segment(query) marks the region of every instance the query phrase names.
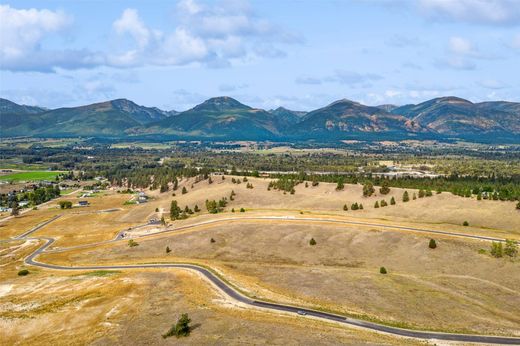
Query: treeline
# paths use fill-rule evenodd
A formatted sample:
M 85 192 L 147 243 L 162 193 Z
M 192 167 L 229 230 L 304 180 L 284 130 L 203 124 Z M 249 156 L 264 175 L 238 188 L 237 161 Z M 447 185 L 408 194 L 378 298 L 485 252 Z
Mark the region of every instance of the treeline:
M 269 177 L 277 179 L 277 184 L 283 187 L 290 183 L 295 185 L 304 181 L 316 181 L 334 183 L 339 184 L 343 183 L 356 184 L 360 183 L 366 185 L 369 183 L 378 186 L 384 185 L 389 187 L 419 189 L 417 190 L 449 192 L 459 196 L 470 197 L 473 195 L 479 195 L 489 196 L 488 199 L 506 200 L 511 201 L 515 200 L 520 201 L 520 176 L 486 178 L 480 177 L 451 175 L 446 177 L 428 178 L 413 178 L 409 177 L 389 178 L 373 177 L 369 175 L 354 174 L 350 175 L 337 175 L 333 174 L 325 175 L 313 175 L 302 172 L 298 174 L 273 174 Z

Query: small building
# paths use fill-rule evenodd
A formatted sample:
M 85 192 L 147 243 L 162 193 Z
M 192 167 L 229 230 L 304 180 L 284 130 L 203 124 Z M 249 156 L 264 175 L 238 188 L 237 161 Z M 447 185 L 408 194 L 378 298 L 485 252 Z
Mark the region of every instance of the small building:
M 82 200 L 84 201 L 78 201 L 78 205 L 81 206 L 88 206 L 89 204 L 89 202 L 87 201 Z
M 28 205 L 30 203 L 27 201 L 20 201 L 18 204 L 19 207 L 24 207 Z

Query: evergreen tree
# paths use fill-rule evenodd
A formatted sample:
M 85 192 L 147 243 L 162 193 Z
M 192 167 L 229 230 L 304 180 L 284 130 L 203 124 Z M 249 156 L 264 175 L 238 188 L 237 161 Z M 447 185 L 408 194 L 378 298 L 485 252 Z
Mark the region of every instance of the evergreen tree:
M 182 188 L 182 194 L 186 194 L 188 192 L 185 186 Z
M 429 244 L 429 248 L 431 249 L 435 249 L 437 247 L 436 242 L 434 239 L 430 239 Z
M 370 197 L 375 191 L 375 190 L 372 183 L 371 182 L 367 182 L 367 183 L 363 185 L 363 196 L 366 197 Z
M 317 244 L 317 243 L 314 238 L 311 238 L 310 242 L 308 243 L 312 246 L 313 246 Z
M 364 209 L 363 204 L 360 203 L 359 205 L 359 209 L 362 210 Z
M 166 248 L 166 253 L 170 253 L 171 251 L 171 250 L 168 245 Z
M 391 197 L 390 203 L 391 205 L 395 205 L 396 203 L 395 198 L 393 197 Z
M 405 191 L 403 194 L 402 200 L 404 201 L 402 202 L 408 202 L 409 200 L 409 196 L 408 191 Z
M 374 208 L 379 208 L 380 206 L 379 207 L 379 203 L 377 200 L 374 205 Z
M 181 210 L 176 200 L 172 200 L 170 208 L 170 218 L 173 220 L 175 220 L 179 218 L 180 216 Z
M 344 203 L 343 209 L 344 211 L 348 211 L 348 206 L 345 204 Z
M 191 319 L 187 316 L 189 315 L 185 313 L 181 315 L 181 316 L 175 325 L 171 327 L 169 331 L 165 334 L 164 333 L 163 338 L 166 338 L 174 335 L 178 338 L 183 336 L 185 337 L 189 335 L 191 331 L 191 326 L 190 328 Z
M 418 197 L 421 198 L 425 197 L 425 191 L 421 189 L 420 189 L 418 193 Z
M 381 200 L 380 206 L 383 207 L 384 207 L 388 206 L 388 202 L 387 204 L 386 200 Z
M 387 180 L 384 180 L 380 189 L 380 193 L 384 195 L 388 194 L 390 191 L 389 184 Z
M 200 212 L 200 207 L 199 209 L 198 205 L 195 205 L 194 210 L 196 212 Z
M 339 178 L 338 183 L 337 181 L 336 191 L 339 191 L 344 189 L 344 183 L 343 178 Z
M 380 267 L 380 273 L 383 274 L 387 274 L 387 271 L 385 267 Z

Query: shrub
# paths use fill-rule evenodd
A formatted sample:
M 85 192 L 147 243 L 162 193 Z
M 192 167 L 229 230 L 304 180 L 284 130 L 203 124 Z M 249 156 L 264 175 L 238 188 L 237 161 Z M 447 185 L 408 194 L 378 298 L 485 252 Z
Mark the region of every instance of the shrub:
M 29 271 L 27 269 L 23 269 L 18 272 L 18 276 L 25 276 L 29 274 Z
M 387 271 L 385 267 L 380 267 L 380 273 L 383 274 L 387 274 Z
M 429 248 L 431 249 L 435 249 L 437 247 L 436 242 L 434 239 L 430 239 L 429 244 Z
M 211 243 L 215 243 L 216 242 L 213 237 L 212 239 L 211 237 L 210 242 Z
M 131 247 L 135 247 L 139 245 L 137 242 L 132 239 L 131 238 L 128 242 L 128 246 Z
M 492 242 L 491 246 L 490 253 L 493 257 L 499 258 L 503 257 L 503 247 L 501 242 Z
M 240 212 L 245 212 L 245 209 L 244 208 L 240 208 Z
M 186 337 L 190 334 L 191 330 L 190 324 L 191 320 L 186 313 L 183 313 L 175 325 L 171 327 L 169 331 L 161 337 L 166 338 L 174 335 L 178 338 L 184 336 Z
M 308 243 L 312 246 L 313 246 L 317 244 L 317 243 L 314 238 L 311 238 L 310 242 Z
M 464 221 L 463 224 L 463 226 L 469 226 L 469 222 L 468 221 Z
M 60 201 L 59 204 L 60 208 L 63 209 L 71 209 L 72 207 L 72 202 L 70 201 Z
M 518 245 L 516 241 L 511 239 L 506 239 L 505 247 L 504 250 L 504 254 L 510 257 L 516 257 L 518 253 Z

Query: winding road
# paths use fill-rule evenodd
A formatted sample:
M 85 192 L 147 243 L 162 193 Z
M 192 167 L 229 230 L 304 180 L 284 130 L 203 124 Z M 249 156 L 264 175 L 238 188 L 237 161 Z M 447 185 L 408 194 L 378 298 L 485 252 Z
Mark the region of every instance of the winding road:
M 76 271 L 93 270 L 113 270 L 159 268 L 174 268 L 194 271 L 199 273 L 225 294 L 236 301 L 255 308 L 267 309 L 273 311 L 303 315 L 344 324 L 399 336 L 422 339 L 480 343 L 512 345 L 520 345 L 520 338 L 496 336 L 449 333 L 423 331 L 399 328 L 315 310 L 288 305 L 267 302 L 251 299 L 238 291 L 212 271 L 204 267 L 187 263 L 144 264 L 130 265 L 84 266 L 78 266 L 70 267 L 40 262 L 35 259 L 55 242 L 55 238 L 39 237 L 27 238 L 29 235 L 58 218 L 58 216 L 43 223 L 15 238 L 16 239 L 28 239 L 45 240 L 44 244 L 24 259 L 26 264 L 54 270 Z M 491 241 L 504 241 L 502 239 L 441 231 L 418 229 L 408 227 L 392 226 L 387 225 L 339 220 L 334 220 L 331 222 L 340 222 L 352 224 L 393 228 L 418 232 L 428 232 Z M 332 221 L 329 219 L 313 218 L 255 217 L 237 217 L 210 221 L 187 226 L 180 227 L 173 230 L 174 231 L 211 223 L 233 220 L 253 220 L 257 219 Z M 171 229 L 163 232 L 171 232 Z M 110 241 L 117 241 L 117 238 Z

